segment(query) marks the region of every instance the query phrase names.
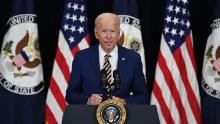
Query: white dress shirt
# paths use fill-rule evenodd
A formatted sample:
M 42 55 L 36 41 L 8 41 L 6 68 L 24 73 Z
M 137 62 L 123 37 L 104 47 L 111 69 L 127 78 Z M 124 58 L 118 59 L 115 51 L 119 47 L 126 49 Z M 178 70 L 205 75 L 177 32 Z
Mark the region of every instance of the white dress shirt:
M 116 44 L 116 46 L 110 53 L 106 53 L 100 45 L 99 46 L 99 56 L 100 70 L 104 69 L 103 68 L 104 63 L 105 59 L 105 57 L 103 57 L 107 54 L 110 54 L 111 56 L 109 59 L 109 61 L 111 65 L 112 70 L 111 75 L 111 79 L 112 83 L 114 79 L 113 78 L 113 71 L 117 69 L 118 57 L 118 48 Z

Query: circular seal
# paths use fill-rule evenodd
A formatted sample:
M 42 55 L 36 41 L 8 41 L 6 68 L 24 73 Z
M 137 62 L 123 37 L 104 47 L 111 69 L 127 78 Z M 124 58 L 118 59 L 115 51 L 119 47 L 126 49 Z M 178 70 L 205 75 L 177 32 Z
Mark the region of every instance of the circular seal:
M 212 45 L 208 46 L 206 51 L 204 60 L 203 69 L 203 79 L 201 85 L 205 92 L 211 96 L 212 96 L 216 98 L 220 99 L 220 80 L 220 45 L 210 44 Z
M 96 111 L 96 116 L 99 124 L 124 124 L 124 123 L 126 119 L 126 110 L 125 108 L 119 101 L 115 100 L 107 100 L 105 101 L 99 105 Z
M 36 21 L 37 16 L 33 14 L 20 14 L 10 18 L 8 21 L 9 28 L 4 38 L 1 51 L 0 58 L 0 83 L 3 87 L 11 92 L 22 95 L 33 95 L 39 93 L 44 89 L 45 85 L 43 78 L 43 71 L 42 64 L 38 42 L 38 33 Z

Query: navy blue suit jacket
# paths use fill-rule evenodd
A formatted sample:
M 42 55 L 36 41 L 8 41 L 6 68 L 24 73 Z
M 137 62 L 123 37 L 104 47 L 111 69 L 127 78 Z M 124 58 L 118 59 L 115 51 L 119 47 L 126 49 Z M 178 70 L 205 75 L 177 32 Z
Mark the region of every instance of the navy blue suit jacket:
M 99 56 L 98 45 L 94 46 L 84 50 L 79 51 L 75 56 L 72 66 L 72 70 L 69 82 L 69 85 L 66 92 L 66 101 L 70 104 L 86 104 L 88 99 L 91 95 L 92 94 L 106 94 L 104 89 L 103 88 L 100 78 L 100 71 Z M 144 75 L 142 69 L 142 65 L 140 55 L 134 51 L 129 50 L 125 48 L 118 46 L 118 63 L 117 68 L 118 68 L 121 80 L 120 87 L 117 91 L 113 93 L 113 96 L 119 97 L 125 99 L 127 105 L 128 104 L 143 104 L 147 103 L 148 98 L 148 94 Z M 133 95 L 130 95 L 130 92 L 133 92 Z

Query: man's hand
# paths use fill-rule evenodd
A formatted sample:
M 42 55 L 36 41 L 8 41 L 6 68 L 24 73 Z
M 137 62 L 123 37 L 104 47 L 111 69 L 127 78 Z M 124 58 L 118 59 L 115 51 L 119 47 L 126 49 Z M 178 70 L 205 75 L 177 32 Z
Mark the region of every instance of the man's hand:
M 113 96 L 112 99 L 115 100 L 119 101 L 121 104 L 125 105 L 126 104 L 124 99 L 117 97 Z
M 87 104 L 90 105 L 98 105 L 102 102 L 102 98 L 100 94 L 92 94 L 88 99 Z

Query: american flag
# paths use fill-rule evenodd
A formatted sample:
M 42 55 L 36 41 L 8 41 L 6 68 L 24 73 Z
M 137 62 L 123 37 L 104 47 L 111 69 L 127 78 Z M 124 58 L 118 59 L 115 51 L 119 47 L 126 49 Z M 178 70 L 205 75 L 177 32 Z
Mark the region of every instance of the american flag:
M 193 45 L 190 26 L 189 15 L 189 2 L 186 0 L 167 0 L 165 13 L 163 25 L 163 30 L 161 40 L 161 44 L 156 68 L 155 77 L 151 99 L 151 104 L 155 104 L 157 107 L 161 124 L 201 124 L 200 111 L 200 99 L 198 83 L 196 75 L 196 68 L 193 49 Z
M 58 42 L 58 46 L 54 63 L 52 75 L 46 101 L 46 111 L 45 109 L 46 117 L 46 122 L 49 124 L 61 124 L 62 120 L 62 117 L 65 110 L 67 104 L 65 100 L 66 90 L 68 85 L 68 81 L 70 77 L 70 73 L 72 68 L 72 62 L 77 51 L 87 48 L 88 48 L 90 43 L 88 30 L 87 25 L 88 19 L 87 21 L 86 11 L 85 0 L 66 0 L 65 2 L 64 13 L 60 30 Z

